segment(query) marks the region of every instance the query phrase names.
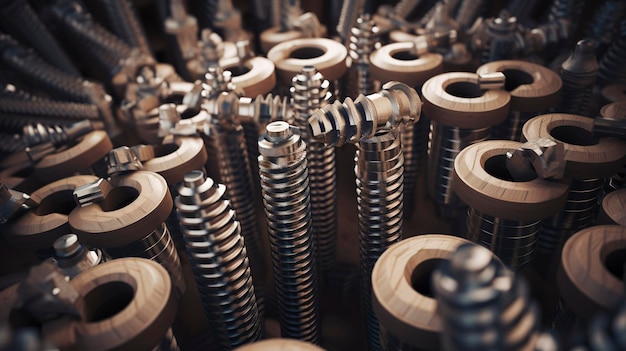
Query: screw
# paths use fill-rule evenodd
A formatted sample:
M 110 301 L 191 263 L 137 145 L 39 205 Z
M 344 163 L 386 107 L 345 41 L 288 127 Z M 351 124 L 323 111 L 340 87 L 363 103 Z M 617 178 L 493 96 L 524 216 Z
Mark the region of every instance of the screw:
M 607 50 L 600 62 L 600 66 L 598 78 L 601 85 L 607 85 L 610 83 L 617 83 L 626 84 L 626 70 L 622 64 L 626 58 L 626 21 L 622 21 L 619 30 L 619 37 L 613 40 L 612 44 Z
M 372 20 L 369 14 L 358 17 L 350 32 L 349 55 L 351 59 L 351 65 L 349 64 L 347 77 L 344 83 L 344 90 L 343 92 L 345 96 L 354 97 L 360 94 L 369 94 L 373 92 L 374 88 L 374 83 L 369 70 L 369 55 L 374 51 L 378 33 L 378 28 Z
M 182 183 L 178 188 L 178 195 L 175 200 L 176 209 L 185 242 L 186 250 L 189 255 L 207 319 L 216 333 L 221 348 L 229 349 L 258 340 L 261 335 L 262 327 L 245 245 L 240 224 L 235 218 L 235 214 L 225 197 L 226 189 L 224 185 L 215 183 L 212 179 L 206 178 L 202 171 L 193 171 L 186 174 Z
M 560 100 L 554 111 L 557 112 L 582 115 L 587 116 L 593 88 L 599 70 L 599 66 L 595 56 L 595 48 L 593 40 L 581 40 L 576 45 L 574 51 L 566 61 L 562 64 L 560 74 L 563 83 L 561 91 Z
M 102 252 L 98 249 L 92 250 L 88 250 L 79 242 L 78 237 L 74 234 L 68 234 L 57 238 L 53 244 L 55 251 L 54 259 L 63 273 L 71 279 L 90 268 L 103 262 Z
M 315 263 L 315 243 L 312 230 L 307 165 L 306 145 L 301 139 L 297 129 L 284 122 L 280 121 L 267 124 L 266 133 L 259 140 L 259 169 L 270 243 L 276 288 L 278 293 L 278 299 L 282 337 L 298 339 L 319 344 L 320 329 L 317 273 Z
M 538 177 L 542 179 L 563 179 L 565 170 L 565 152 L 563 144 L 550 138 L 538 138 L 524 143 L 515 151 L 506 153 L 507 160 L 506 166 L 515 181 L 529 181 Z
M 28 210 L 37 206 L 38 205 L 35 201 L 31 199 L 29 195 L 9 188 L 4 184 L 0 183 L 0 224 L 4 224 L 21 211 L 24 210 Z
M 336 29 L 341 39 L 342 43 L 346 43 L 349 41 L 349 37 L 351 29 L 362 11 L 365 1 L 366 0 L 344 0 L 341 10 L 340 15 Z

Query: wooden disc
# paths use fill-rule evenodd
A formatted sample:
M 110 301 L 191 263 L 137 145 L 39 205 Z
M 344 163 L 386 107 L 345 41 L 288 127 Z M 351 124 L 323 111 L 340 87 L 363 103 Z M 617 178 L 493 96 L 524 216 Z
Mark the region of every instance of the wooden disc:
M 28 211 L 18 218 L 4 231 L 6 239 L 12 245 L 21 248 L 35 250 L 52 248 L 53 242 L 61 236 L 71 233 L 71 229 L 68 222 L 68 215 L 62 212 L 69 210 L 58 206 L 74 205 L 73 191 L 79 186 L 95 182 L 98 178 L 94 176 L 82 175 L 65 178 L 49 184 L 37 190 L 30 195 L 31 199 L 39 203 L 38 207 Z M 67 198 L 63 199 L 59 198 L 62 192 L 66 192 Z
M 510 110 L 524 112 L 541 112 L 557 104 L 559 99 L 559 95 L 562 84 L 560 77 L 557 73 L 543 66 L 528 62 L 516 60 L 503 60 L 499 61 L 490 62 L 479 67 L 476 73 L 481 74 L 499 72 L 503 72 L 507 78 L 507 82 L 514 84 L 517 77 L 506 72 L 513 70 L 520 71 L 533 78 L 531 83 L 517 85 L 515 89 L 508 91 L 511 95 L 511 103 Z
M 273 338 L 275 339 L 268 339 L 256 342 L 236 348 L 235 351 L 323 351 L 325 350 L 313 344 L 299 340 L 291 339 Z
M 390 81 L 399 81 L 404 83 L 413 87 L 419 87 L 428 79 L 443 72 L 443 58 L 440 54 L 432 53 L 427 53 L 411 59 L 400 59 L 395 57 L 398 55 L 410 55 L 414 44 L 409 42 L 400 42 L 386 45 L 375 51 L 370 55 L 370 70 L 373 78 L 383 83 Z
M 182 181 L 185 174 L 194 170 L 198 170 L 203 168 L 208 156 L 202 138 L 198 137 L 184 137 L 182 136 L 174 138 L 174 143 L 155 146 L 155 153 L 159 154 L 160 149 L 167 152 L 143 163 L 143 170 L 158 173 L 165 178 L 169 185 L 174 185 Z
M 281 31 L 281 27 L 272 27 L 263 31 L 260 35 L 261 49 L 264 53 L 268 53 L 272 48 L 281 43 L 288 41 L 302 38 L 303 34 L 301 31 L 289 30 L 291 31 Z
M 331 81 L 337 79 L 343 75 L 347 69 L 346 63 L 347 53 L 347 49 L 340 43 L 330 39 L 322 38 L 308 38 L 304 39 L 296 39 L 283 42 L 275 46 L 267 53 L 267 57 L 273 62 L 276 67 L 277 77 L 280 83 L 286 86 L 291 86 L 291 81 L 294 76 L 300 72 L 304 66 L 314 66 L 327 80 Z M 297 58 L 299 57 L 308 57 L 306 58 Z
M 43 327 L 44 334 L 63 339 L 60 343 L 68 343 L 68 339 L 73 339 L 67 350 L 151 350 L 158 344 L 172 324 L 176 315 L 178 306 L 167 271 L 157 263 L 146 259 L 136 258 L 121 258 L 98 265 L 80 274 L 69 282 L 76 289 L 80 296 L 75 302 L 75 306 L 82 316 L 81 320 L 64 319 L 54 321 Z
M 123 246 L 145 237 L 163 223 L 172 210 L 173 202 L 165 179 L 157 173 L 142 171 L 137 171 L 130 174 L 113 178 L 111 184 L 115 188 L 102 203 L 75 208 L 69 215 L 69 223 L 74 232 L 78 235 L 81 241 L 94 247 L 107 248 Z M 133 192 L 137 192 L 137 197 L 121 208 L 117 208 L 120 202 L 123 206 Z
M 105 131 L 97 130 L 89 133 L 82 137 L 80 141 L 75 145 L 58 153 L 46 156 L 35 165 L 35 175 L 43 181 L 48 182 L 70 176 L 81 170 L 88 168 L 102 158 L 106 156 L 113 146 L 111 141 Z
M 443 125 L 467 129 L 473 129 L 493 126 L 503 121 L 507 116 L 511 98 L 509 93 L 503 90 L 493 89 L 484 91 L 481 96 L 468 98 L 455 96 L 447 92 L 447 88 L 456 83 L 476 84 L 478 80 L 478 75 L 474 73 L 458 72 L 451 72 L 438 75 L 426 81 L 422 88 L 423 102 L 424 100 L 423 111 L 430 119 Z
M 568 192 L 568 185 L 538 178 L 530 181 L 518 182 L 499 178 L 492 173 L 506 172 L 505 156 L 507 152 L 516 150 L 523 144 L 519 142 L 500 140 L 492 140 L 472 144 L 461 151 L 457 156 L 454 163 L 453 189 L 460 199 L 469 206 L 481 212 L 500 218 L 515 220 L 536 220 L 548 217 L 559 212 L 565 203 Z M 501 156 L 502 164 L 491 166 L 498 169 L 490 170 L 486 169 L 486 161 L 496 156 Z
M 275 67 L 272 61 L 263 57 L 254 57 L 245 61 L 243 65 L 248 71 L 237 76 L 233 75 L 232 80 L 236 87 L 243 89 L 245 96 L 254 98 L 259 95 L 265 95 L 273 90 L 276 83 Z M 239 58 L 231 58 L 231 59 L 220 61 L 223 71 L 236 69 L 234 68 L 239 68 Z
M 372 305 L 381 325 L 390 333 L 402 341 L 422 349 L 439 349 L 442 323 L 437 311 L 436 300 L 417 291 L 413 286 L 414 272 L 418 269 L 424 269 L 423 274 L 428 276 L 432 272 L 426 271 L 425 264 L 430 269 L 434 269 L 437 262 L 432 260 L 449 258 L 462 243 L 468 243 L 467 240 L 449 235 L 437 234 L 426 234 L 405 239 L 391 246 L 380 257 L 372 270 Z
M 600 113 L 602 117 L 607 118 L 621 120 L 626 120 L 626 101 L 622 101 L 618 102 L 611 103 L 606 105 L 601 108 Z
M 590 145 L 579 145 L 584 143 L 577 140 L 568 140 L 577 138 L 574 132 L 577 127 L 584 130 L 590 134 L 593 128 L 593 118 L 570 114 L 545 114 L 533 118 L 526 122 L 522 129 L 523 140 L 530 140 L 543 137 L 552 138 L 564 144 L 566 165 L 565 176 L 575 179 L 588 179 L 605 177 L 617 173 L 626 161 L 626 141 L 609 137 L 599 138 L 596 144 Z M 576 127 L 567 132 L 568 141 L 552 136 L 557 127 Z
M 624 264 L 624 250 L 626 250 L 626 227 L 614 225 L 602 225 L 585 229 L 575 234 L 565 243 L 557 276 L 557 284 L 562 297 L 568 306 L 578 316 L 587 321 L 601 311 L 612 312 L 622 302 L 625 293 L 624 282 L 610 271 L 605 263 L 612 254 L 621 255 L 621 260 L 615 264 Z
M 598 224 L 615 224 L 623 226 L 626 226 L 626 188 L 622 188 L 614 191 L 608 194 L 603 198 L 601 208 L 597 219 Z
M 602 89 L 601 94 L 607 101 L 612 102 L 626 101 L 626 85 L 624 84 L 615 83 L 606 86 Z

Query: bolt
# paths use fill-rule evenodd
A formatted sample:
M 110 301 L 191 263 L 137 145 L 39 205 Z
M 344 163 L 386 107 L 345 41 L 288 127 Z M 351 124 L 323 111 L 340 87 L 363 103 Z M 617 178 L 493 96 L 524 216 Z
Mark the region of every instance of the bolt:
M 539 138 L 528 141 L 523 144 L 515 151 L 506 153 L 507 161 L 506 166 L 515 181 L 529 181 L 538 177 L 542 179 L 562 179 L 564 176 L 566 162 L 565 161 L 565 151 L 563 143 L 558 142 L 550 138 Z
M 76 205 L 82 207 L 88 206 L 93 204 L 102 202 L 110 193 L 113 187 L 106 179 L 100 177 L 96 182 L 83 185 L 78 187 L 73 191 L 73 195 Z
M 21 211 L 24 210 L 28 210 L 39 205 L 35 201 L 31 199 L 29 195 L 9 188 L 4 184 L 0 183 L 0 224 L 4 224 Z
M 135 153 L 129 147 L 125 146 L 121 146 L 111 150 L 106 158 L 107 164 L 107 173 L 109 176 L 116 175 L 127 172 L 139 170 L 143 167 L 141 162 Z
M 578 42 L 571 56 L 562 64 L 560 73 L 563 84 L 561 90 L 560 101 L 553 111 L 558 112 L 581 115 L 587 115 L 593 87 L 599 70 L 599 66 L 595 54 L 595 46 L 593 41 L 584 39 Z

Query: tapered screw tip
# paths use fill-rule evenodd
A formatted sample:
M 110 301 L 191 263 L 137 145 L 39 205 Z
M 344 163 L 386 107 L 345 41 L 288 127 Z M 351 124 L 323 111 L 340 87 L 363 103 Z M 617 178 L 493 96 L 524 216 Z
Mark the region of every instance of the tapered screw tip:
M 186 174 L 185 173 L 184 180 L 183 180 L 186 187 L 198 187 L 204 183 L 206 179 L 204 174 L 202 171 L 198 170 L 194 170 Z

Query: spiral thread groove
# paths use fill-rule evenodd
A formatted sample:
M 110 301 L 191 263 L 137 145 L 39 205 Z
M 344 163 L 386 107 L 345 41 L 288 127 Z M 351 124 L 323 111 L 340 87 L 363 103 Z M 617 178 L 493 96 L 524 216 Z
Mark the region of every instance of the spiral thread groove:
M 183 182 L 178 189 L 179 196 L 175 199 L 175 205 L 186 247 L 207 319 L 212 326 L 222 349 L 231 349 L 258 340 L 261 335 L 261 322 L 246 250 L 240 224 L 235 218 L 235 214 L 225 197 L 226 189 L 224 185 L 217 184 L 211 179 L 205 177 L 202 171 L 193 171 L 185 175 Z
M 381 130 L 373 137 L 361 140 L 358 145 L 355 157 L 355 167 L 358 215 L 362 311 L 365 324 L 367 341 L 369 350 L 380 350 L 379 323 L 372 306 L 372 291 L 371 272 L 377 260 L 388 247 L 401 240 L 403 225 L 403 183 L 404 161 L 401 144 L 396 131 Z
M 351 32 L 349 47 L 349 54 L 352 60 L 352 64 L 349 69 L 347 83 L 344 87 L 344 96 L 350 97 L 354 98 L 360 94 L 366 95 L 374 92 L 374 83 L 370 73 L 369 64 L 369 56 L 375 50 L 375 46 L 378 30 L 370 15 L 364 14 L 356 20 L 355 25 L 351 28 Z
M 314 343 L 320 343 L 320 330 L 318 288 L 315 254 L 315 245 L 311 224 L 310 199 L 306 146 L 299 136 L 297 129 L 284 122 L 272 122 L 267 127 L 267 132 L 259 140 L 259 167 L 262 191 L 273 263 L 274 277 L 278 298 L 281 334 L 285 338 L 295 338 Z
M 619 38 L 615 39 L 602 58 L 600 62 L 600 67 L 598 77 L 600 85 L 607 85 L 611 83 L 615 83 L 626 84 L 626 69 L 624 63 L 626 60 L 626 21 L 622 21 L 620 25 L 620 33 Z
M 555 112 L 583 115 L 588 115 L 588 110 L 592 94 L 593 87 L 598 75 L 599 67 L 595 55 L 595 49 L 593 41 L 589 40 L 582 40 L 577 43 L 574 51 L 570 57 L 562 64 L 560 74 L 562 81 L 562 86 L 559 103 L 555 108 Z

